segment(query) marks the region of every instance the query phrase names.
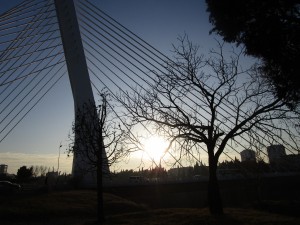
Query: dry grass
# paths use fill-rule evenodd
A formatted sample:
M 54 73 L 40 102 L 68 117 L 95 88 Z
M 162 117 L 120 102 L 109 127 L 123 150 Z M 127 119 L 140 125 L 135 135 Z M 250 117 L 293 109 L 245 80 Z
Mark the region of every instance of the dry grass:
M 236 225 L 240 224 L 247 225 L 256 225 L 260 224 L 269 225 L 281 225 L 285 224 L 294 225 L 300 225 L 300 220 L 295 218 L 272 214 L 260 212 L 252 210 L 229 208 L 225 209 L 225 214 L 222 216 L 211 216 L 207 209 L 185 209 L 164 209 L 152 210 L 145 212 L 134 213 L 123 215 L 116 216 L 108 218 L 108 224 L 136 225 L 140 224 L 151 225 L 173 225 L 175 224 L 182 225 Z
M 224 215 L 219 217 L 211 216 L 206 208 L 199 209 L 189 208 L 155 209 L 150 209 L 145 206 L 110 194 L 105 194 L 105 202 L 107 225 L 168 225 L 215 225 L 219 224 L 226 225 L 235 225 L 239 224 L 248 225 L 282 225 L 287 224 L 292 225 L 296 225 L 300 224 L 300 218 L 264 212 L 251 209 L 231 208 L 226 208 Z M 16 224 L 36 225 L 95 225 L 96 211 L 96 195 L 94 191 L 70 191 L 66 192 L 55 192 L 36 195 L 4 196 L 0 196 L 0 225 L 18 225 Z

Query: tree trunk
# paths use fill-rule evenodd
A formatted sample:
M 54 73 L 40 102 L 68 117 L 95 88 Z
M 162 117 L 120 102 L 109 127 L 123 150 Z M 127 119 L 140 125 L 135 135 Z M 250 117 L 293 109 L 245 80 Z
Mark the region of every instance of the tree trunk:
M 208 193 L 208 200 L 210 213 L 216 215 L 222 215 L 223 213 L 223 206 L 221 197 L 219 187 L 217 176 L 217 163 L 218 161 L 213 158 L 215 157 L 209 157 L 209 174 Z
M 105 219 L 104 212 L 104 206 L 103 189 L 103 182 L 102 177 L 103 179 L 102 168 L 102 151 L 99 151 L 97 158 L 98 163 L 97 164 L 97 217 L 99 224 L 104 224 Z

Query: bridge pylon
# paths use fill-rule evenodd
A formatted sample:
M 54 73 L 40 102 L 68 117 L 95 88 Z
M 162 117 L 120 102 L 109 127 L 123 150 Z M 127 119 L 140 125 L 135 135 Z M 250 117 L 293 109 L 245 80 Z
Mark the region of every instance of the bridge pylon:
M 75 127 L 80 121 L 82 117 L 96 113 L 96 107 L 90 80 L 80 32 L 75 8 L 73 0 L 54 0 L 57 14 L 64 51 L 69 77 L 74 101 L 75 119 Z M 81 185 L 88 186 L 94 186 L 96 183 L 96 172 L 92 168 L 96 166 L 91 164 L 88 154 L 78 154 L 78 152 L 74 152 L 74 155 L 72 169 L 72 176 L 81 180 Z M 75 146 L 81 150 L 79 151 L 90 151 L 87 146 L 90 144 L 85 145 L 81 132 L 78 132 L 75 128 Z M 104 171 L 109 171 L 106 155 L 105 151 L 102 151 L 102 157 L 106 163 L 102 162 L 103 166 L 102 167 Z M 95 122 L 92 115 L 88 120 L 92 123 Z M 90 109 L 90 112 L 85 111 Z

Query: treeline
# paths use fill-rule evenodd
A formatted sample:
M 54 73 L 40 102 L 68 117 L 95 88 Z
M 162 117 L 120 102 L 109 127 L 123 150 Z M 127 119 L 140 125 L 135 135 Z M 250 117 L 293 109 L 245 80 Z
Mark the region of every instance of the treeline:
M 296 172 L 300 172 L 300 168 L 299 157 L 286 157 L 270 164 L 262 160 L 254 161 L 246 161 L 242 162 L 236 158 L 230 162 L 226 160 L 218 164 L 218 174 L 219 176 L 239 174 L 245 176 L 258 174 L 279 173 Z M 182 180 L 189 179 L 193 179 L 201 177 L 208 177 L 209 173 L 208 166 L 201 162 L 197 162 L 193 166 L 172 168 L 168 170 L 161 166 L 146 169 L 142 168 L 138 170 L 128 169 L 117 172 L 111 172 L 111 178 L 127 182 L 129 178 L 134 176 L 138 177 L 142 177 L 149 181 L 153 181 L 171 179 Z M 57 179 L 64 177 L 64 180 L 71 180 L 71 175 L 69 174 L 59 172 L 53 168 L 48 167 L 41 165 L 37 165 L 35 166 L 21 166 L 15 175 L 0 174 L 0 180 L 5 180 L 21 182 L 26 182 L 35 181 L 46 182 L 49 177 Z
M 168 173 L 166 169 L 160 166 L 158 166 L 153 168 L 147 169 L 142 168 L 137 171 L 132 170 L 134 169 L 126 170 L 121 170 L 120 172 L 116 172 L 112 174 L 112 178 L 116 178 L 119 180 L 128 180 L 129 177 L 137 176 L 139 177 L 143 177 L 151 180 L 160 179 L 164 179 L 168 177 Z
M 47 182 L 47 181 L 49 177 L 53 178 L 53 177 L 57 178 L 61 176 L 65 177 L 69 177 L 72 175 L 68 174 L 59 172 L 53 168 L 41 165 L 37 165 L 33 166 L 22 166 L 18 169 L 16 174 L 0 174 L 0 180 L 6 180 L 14 182 L 18 182 L 20 183 L 38 181 L 43 182 Z
M 254 161 L 246 161 L 242 162 L 237 159 L 236 159 L 232 161 L 224 161 L 221 163 L 219 163 L 218 167 L 219 171 L 222 170 L 238 170 L 242 172 L 240 173 L 247 174 L 278 173 L 299 172 L 300 172 L 300 161 L 299 156 L 298 158 L 296 154 L 296 157 L 283 157 L 275 162 L 270 163 L 266 163 L 266 162 L 262 160 Z
M 290 160 L 284 159 L 278 161 L 274 163 L 269 164 L 262 160 L 254 161 L 246 161 L 242 162 L 236 158 L 230 162 L 226 160 L 218 164 L 218 176 L 241 176 L 246 177 L 248 176 L 276 173 L 300 172 L 300 167 L 299 163 Z M 135 176 L 142 177 L 149 181 L 162 180 L 183 180 L 198 179 L 202 177 L 209 177 L 209 170 L 207 165 L 201 162 L 199 164 L 198 162 L 193 165 L 195 166 L 184 167 L 180 167 L 172 168 L 168 170 L 160 166 L 148 169 L 144 169 L 142 168 L 138 170 L 121 170 L 120 172 L 116 172 L 112 174 L 112 178 L 122 181 L 127 182 L 129 178 Z

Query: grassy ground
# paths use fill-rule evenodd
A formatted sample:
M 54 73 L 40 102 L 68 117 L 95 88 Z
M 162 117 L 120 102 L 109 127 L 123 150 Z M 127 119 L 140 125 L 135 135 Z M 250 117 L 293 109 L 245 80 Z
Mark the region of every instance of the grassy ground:
M 248 225 L 282 225 L 286 224 L 291 225 L 300 225 L 300 217 L 282 215 L 279 213 L 271 213 L 247 208 L 225 208 L 225 214 L 219 217 L 211 216 L 206 208 L 194 209 L 196 208 L 179 208 L 151 209 L 144 205 L 135 203 L 111 194 L 105 194 L 106 222 L 107 225 L 117 224 L 120 225 L 184 225 L 215 225 L 219 224 L 226 225 L 235 225 L 239 224 Z M 96 216 L 96 193 L 93 191 L 68 191 L 64 192 L 53 192 L 41 194 L 5 196 L 0 196 L 0 225 L 44 225 L 94 225 Z

